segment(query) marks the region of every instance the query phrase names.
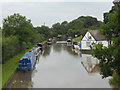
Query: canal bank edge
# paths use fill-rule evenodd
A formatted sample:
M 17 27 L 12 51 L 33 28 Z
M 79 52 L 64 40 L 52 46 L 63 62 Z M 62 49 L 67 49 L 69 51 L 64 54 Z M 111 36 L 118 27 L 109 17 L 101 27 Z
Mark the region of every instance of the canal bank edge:
M 10 79 L 11 79 L 15 72 L 17 67 L 18 67 L 18 63 L 20 62 L 18 62 L 21 57 L 23 56 L 26 51 L 28 51 L 28 49 L 16 55 L 5 63 L 5 64 L 2 65 L 2 87 L 5 87 L 8 83 Z
M 5 84 L 4 84 L 3 88 L 6 88 L 9 83 L 13 77 L 17 70 L 17 68 L 12 74 Z
M 11 80 L 15 73 L 18 66 L 18 63 L 20 62 L 18 62 L 21 57 L 26 53 L 24 52 L 26 52 L 30 49 L 27 49 L 25 50 L 20 53 L 16 55 L 5 63 L 5 64 L 2 65 L 2 88 L 5 88 L 8 84 L 10 80 Z M 41 42 L 44 44 L 47 42 L 45 41 Z M 34 45 L 30 48 L 32 48 L 36 45 Z

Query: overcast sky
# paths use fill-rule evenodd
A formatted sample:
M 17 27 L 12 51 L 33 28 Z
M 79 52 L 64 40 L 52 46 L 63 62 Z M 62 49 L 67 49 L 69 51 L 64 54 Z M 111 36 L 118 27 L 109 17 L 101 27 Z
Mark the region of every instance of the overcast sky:
M 51 27 L 54 23 L 66 21 L 70 22 L 71 21 L 81 16 L 90 16 L 95 17 L 99 20 L 103 21 L 103 14 L 104 12 L 108 12 L 111 8 L 113 4 L 112 5 L 113 0 L 0 0 L 0 2 L 24 2 L 22 3 L 13 4 L 15 3 L 0 3 L 0 21 L 1 21 L 8 16 L 13 14 L 16 13 L 20 13 L 20 14 L 25 16 L 29 19 L 31 19 L 34 26 L 39 26 L 43 24 L 45 22 L 46 25 Z M 76 2 L 72 4 L 70 3 L 63 3 L 66 5 L 64 5 L 60 3 L 39 3 L 37 4 L 32 2 Z M 94 3 L 75 3 L 77 2 L 96 2 Z M 107 3 L 95 3 L 97 2 L 109 2 Z M 2 26 L 2 22 L 0 22 L 0 26 Z M 28 3 L 23 3 L 25 2 L 30 2 Z M 39 7 L 39 12 L 38 10 Z
M 0 0 L 0 2 L 113 2 L 115 0 Z

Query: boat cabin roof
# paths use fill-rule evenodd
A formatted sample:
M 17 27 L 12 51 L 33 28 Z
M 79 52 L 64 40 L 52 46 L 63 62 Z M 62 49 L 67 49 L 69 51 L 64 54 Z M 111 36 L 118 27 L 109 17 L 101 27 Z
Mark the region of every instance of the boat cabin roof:
M 25 57 L 29 58 L 29 59 L 33 56 L 34 52 L 35 51 L 28 52 L 30 51 L 26 52 L 22 58 L 19 60 L 21 60 Z

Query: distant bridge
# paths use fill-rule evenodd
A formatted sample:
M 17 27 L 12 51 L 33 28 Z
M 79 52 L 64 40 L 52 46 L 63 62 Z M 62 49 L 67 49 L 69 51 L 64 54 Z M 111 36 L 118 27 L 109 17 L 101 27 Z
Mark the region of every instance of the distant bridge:
M 66 44 L 68 42 L 66 41 L 58 41 L 55 43 L 60 44 Z

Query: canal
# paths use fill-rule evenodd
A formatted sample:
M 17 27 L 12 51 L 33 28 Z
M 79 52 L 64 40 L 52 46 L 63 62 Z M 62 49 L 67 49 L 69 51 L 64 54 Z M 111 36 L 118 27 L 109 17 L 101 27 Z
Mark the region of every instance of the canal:
M 97 64 L 99 63 L 97 59 L 93 58 L 91 55 L 87 54 L 81 54 L 78 50 L 74 51 L 71 47 L 67 47 L 66 44 L 54 44 L 51 46 L 47 46 L 44 48 L 44 52 L 40 55 L 36 63 L 36 65 L 33 71 L 26 72 L 22 72 L 18 71 L 16 72 L 11 80 L 7 86 L 7 88 L 111 88 L 110 84 L 109 83 L 109 78 L 103 79 L 102 80 L 102 76 L 99 74 L 100 70 Z

